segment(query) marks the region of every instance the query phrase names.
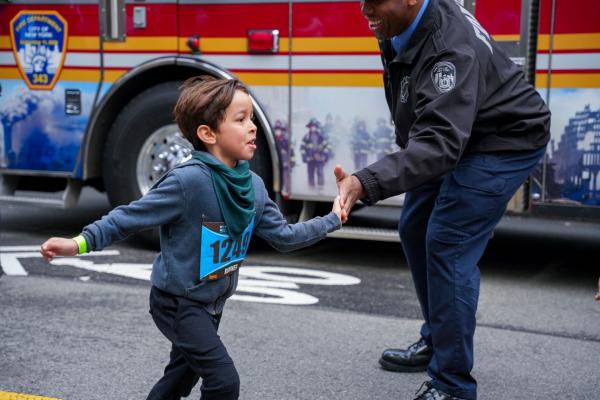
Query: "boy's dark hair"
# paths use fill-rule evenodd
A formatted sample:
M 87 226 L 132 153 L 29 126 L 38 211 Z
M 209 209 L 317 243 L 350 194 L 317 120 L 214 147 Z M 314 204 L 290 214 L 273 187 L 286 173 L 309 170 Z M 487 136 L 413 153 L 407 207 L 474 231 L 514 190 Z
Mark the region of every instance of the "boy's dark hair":
M 185 138 L 193 145 L 194 149 L 206 151 L 206 147 L 196 134 L 198 126 L 206 125 L 214 131 L 218 131 L 218 127 L 225 117 L 225 112 L 231 102 L 237 89 L 249 94 L 248 90 L 242 82 L 236 79 L 224 79 L 205 75 L 187 79 L 180 87 L 180 95 L 174 109 L 175 120 Z

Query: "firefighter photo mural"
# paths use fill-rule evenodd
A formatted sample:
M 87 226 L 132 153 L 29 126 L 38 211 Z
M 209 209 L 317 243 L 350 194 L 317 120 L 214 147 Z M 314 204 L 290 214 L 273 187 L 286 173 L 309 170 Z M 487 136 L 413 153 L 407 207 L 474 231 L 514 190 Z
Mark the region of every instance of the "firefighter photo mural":
M 393 129 L 388 126 L 385 118 L 377 118 L 377 126 L 373 132 L 372 136 L 373 136 L 374 150 L 377 161 L 378 160 L 394 152 L 399 150 L 398 146 L 395 143 L 395 135 Z
M 365 121 L 361 119 L 357 119 L 353 125 L 352 140 L 352 150 L 355 170 L 359 170 L 365 167 L 369 164 L 369 155 L 372 151 L 373 143 L 371 136 L 367 130 Z
M 307 165 L 308 184 L 310 188 L 315 188 L 315 182 L 319 189 L 323 188 L 325 184 L 324 165 L 334 156 L 331 147 L 329 140 L 324 131 L 320 123 L 316 118 L 312 118 L 306 125 L 308 132 L 303 136 L 300 148 L 303 163 Z M 316 183 L 315 181 L 316 174 Z
M 280 160 L 282 185 L 282 193 L 287 195 L 290 191 L 290 176 L 291 170 L 295 165 L 294 149 L 290 142 L 287 126 L 280 120 L 276 120 L 273 129 Z

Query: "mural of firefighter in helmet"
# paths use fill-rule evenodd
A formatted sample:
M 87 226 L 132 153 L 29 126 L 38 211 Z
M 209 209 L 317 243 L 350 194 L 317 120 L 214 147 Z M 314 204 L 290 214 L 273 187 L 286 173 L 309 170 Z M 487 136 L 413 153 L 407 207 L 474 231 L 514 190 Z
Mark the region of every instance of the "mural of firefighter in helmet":
M 395 144 L 395 135 L 393 130 L 386 124 L 386 120 L 383 118 L 377 118 L 377 126 L 373 132 L 374 148 L 376 159 L 378 160 L 398 150 Z
M 355 170 L 360 170 L 367 166 L 369 162 L 368 161 L 369 155 L 372 151 L 373 147 L 373 141 L 366 128 L 365 120 L 359 119 L 354 123 L 351 143 Z
M 290 190 L 290 175 L 291 169 L 295 166 L 294 151 L 293 146 L 290 144 L 287 126 L 281 120 L 276 120 L 273 130 L 275 135 L 275 140 L 279 153 L 282 176 L 282 190 L 283 194 L 289 194 Z
M 316 176 L 316 183 L 320 189 L 324 186 L 324 166 L 333 156 L 333 154 L 330 143 L 319 122 L 316 118 L 312 118 L 306 126 L 309 129 L 302 139 L 300 150 L 301 150 L 302 161 L 307 165 L 308 183 L 311 188 L 315 188 L 315 174 Z

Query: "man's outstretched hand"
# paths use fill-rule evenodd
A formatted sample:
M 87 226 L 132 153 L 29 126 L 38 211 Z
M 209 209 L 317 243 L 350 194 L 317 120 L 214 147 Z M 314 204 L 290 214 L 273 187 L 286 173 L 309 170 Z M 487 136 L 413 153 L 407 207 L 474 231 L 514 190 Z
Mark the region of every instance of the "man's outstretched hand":
M 334 169 L 334 173 L 336 177 L 336 182 L 340 199 L 340 204 L 342 208 L 341 219 L 343 224 L 347 221 L 349 212 L 358 200 L 366 195 L 366 193 L 362 185 L 356 176 L 350 175 L 343 171 L 342 167 L 340 165 L 336 165 Z

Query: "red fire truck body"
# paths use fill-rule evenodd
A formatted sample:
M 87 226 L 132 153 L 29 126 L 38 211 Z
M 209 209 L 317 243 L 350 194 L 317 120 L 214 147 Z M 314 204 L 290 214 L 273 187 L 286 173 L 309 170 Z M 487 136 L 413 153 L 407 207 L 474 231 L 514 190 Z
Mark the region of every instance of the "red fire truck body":
M 75 205 L 81 187 L 88 184 L 107 191 L 113 205 L 126 203 L 144 194 L 159 177 L 187 156 L 190 150 L 173 122 L 172 110 L 180 83 L 187 77 L 204 74 L 223 77 L 238 77 L 251 88 L 259 127 L 259 150 L 252 164 L 281 202 L 302 202 L 302 218 L 310 215 L 318 202 L 330 201 L 336 192 L 332 166 L 340 164 L 350 172 L 397 150 L 382 87 L 382 70 L 377 44 L 360 13 L 359 1 L 307 0 L 74 0 L 0 1 L 0 173 L 2 177 L 1 201 L 43 203 L 67 207 Z M 552 141 L 546 159 L 508 208 L 513 215 L 571 218 L 600 221 L 600 10 L 593 0 L 571 2 L 564 0 L 478 0 L 463 4 L 523 70 L 549 104 L 552 111 Z M 311 149 L 305 138 L 315 128 L 327 143 L 322 149 Z M 379 209 L 388 215 L 403 202 L 402 196 L 384 201 Z M 351 236 L 396 240 L 398 234 L 366 234 L 362 231 Z M 39 193 L 63 190 L 60 199 Z M 377 218 L 370 217 L 361 225 L 375 227 Z

